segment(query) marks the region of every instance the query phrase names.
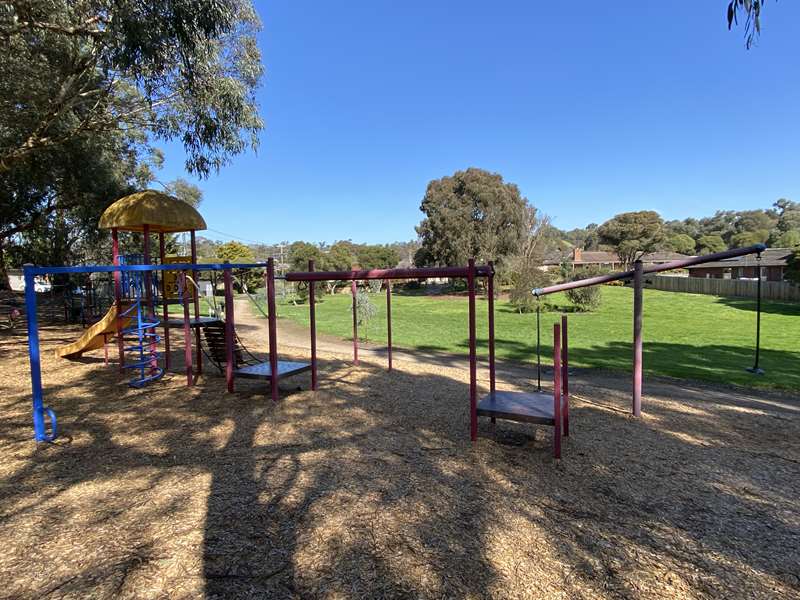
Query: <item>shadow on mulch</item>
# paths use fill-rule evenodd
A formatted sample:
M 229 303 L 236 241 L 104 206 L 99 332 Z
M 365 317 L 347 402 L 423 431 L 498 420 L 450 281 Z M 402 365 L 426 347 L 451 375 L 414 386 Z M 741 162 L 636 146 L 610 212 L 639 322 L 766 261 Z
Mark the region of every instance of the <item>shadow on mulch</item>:
M 797 511 L 794 486 L 799 477 L 797 403 L 759 400 L 709 388 L 685 389 L 663 383 L 646 402 L 646 417 L 637 421 L 589 402 L 573 404 L 573 430 L 560 465 L 550 459 L 550 429 L 481 420 L 478 444 L 468 439 L 468 388 L 463 373 L 442 365 L 424 372 L 410 372 L 401 366 L 393 372 L 331 360 L 323 363 L 320 392 L 282 393 L 282 402 L 272 405 L 263 382 L 237 382 L 238 393 L 226 395 L 221 378 L 206 377 L 193 389 L 184 388 L 179 374 L 139 391 L 121 384 L 114 368 L 50 361 L 45 394 L 59 414 L 62 433 L 74 443 L 38 446 L 19 437 L 30 428 L 24 409 L 25 385 L 2 402 L 12 415 L 0 422 L 0 442 L 16 466 L 2 473 L 2 543 L 15 551 L 0 563 L 8 597 L 204 594 L 210 597 L 540 597 L 565 595 L 580 597 L 771 596 L 797 594 Z M 576 379 L 576 393 L 623 406 L 628 402 L 626 385 Z M 38 574 L 53 564 L 50 578 Z M 307 388 L 307 375 L 296 379 Z

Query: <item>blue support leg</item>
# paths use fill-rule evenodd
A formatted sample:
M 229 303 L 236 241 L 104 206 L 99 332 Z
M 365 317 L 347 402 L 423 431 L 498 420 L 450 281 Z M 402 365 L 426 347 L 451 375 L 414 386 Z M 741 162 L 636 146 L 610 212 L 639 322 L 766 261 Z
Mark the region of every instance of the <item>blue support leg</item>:
M 40 350 L 39 346 L 37 308 L 34 274 L 30 270 L 30 265 L 24 266 L 25 294 L 29 355 L 32 388 L 34 436 L 36 441 L 52 441 L 56 438 L 57 432 L 56 416 L 53 410 L 44 406 L 41 373 Z M 47 434 L 45 419 L 46 414 L 51 420 L 51 433 Z

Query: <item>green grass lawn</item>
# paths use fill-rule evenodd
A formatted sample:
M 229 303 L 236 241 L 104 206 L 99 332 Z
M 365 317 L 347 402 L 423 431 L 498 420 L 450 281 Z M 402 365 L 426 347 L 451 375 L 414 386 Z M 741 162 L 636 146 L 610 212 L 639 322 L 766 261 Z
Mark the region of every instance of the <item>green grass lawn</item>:
M 762 340 L 761 365 L 767 373 L 760 377 L 746 373 L 745 368 L 752 365 L 756 315 L 753 300 L 646 290 L 644 318 L 644 367 L 647 374 L 739 384 L 800 390 L 800 304 L 765 301 L 762 314 Z M 603 303 L 598 311 L 590 313 L 569 312 L 570 360 L 574 366 L 631 371 L 632 290 L 621 287 L 602 287 Z M 393 298 L 393 346 L 423 351 L 466 354 L 468 346 L 467 299 L 395 294 Z M 496 348 L 498 360 L 533 361 L 536 341 L 535 314 L 520 315 L 505 301 L 496 302 Z M 324 296 L 317 308 L 318 331 L 352 340 L 350 296 Z M 372 296 L 379 312 L 366 329 L 369 342 L 386 343 L 385 294 Z M 561 317 L 559 312 L 542 313 L 543 359 L 551 364 L 553 322 Z M 279 304 L 278 315 L 308 326 L 308 305 Z M 477 301 L 479 353 L 485 354 L 487 334 L 486 301 L 482 298 Z M 573 308 L 562 294 L 549 298 L 560 309 L 569 311 Z

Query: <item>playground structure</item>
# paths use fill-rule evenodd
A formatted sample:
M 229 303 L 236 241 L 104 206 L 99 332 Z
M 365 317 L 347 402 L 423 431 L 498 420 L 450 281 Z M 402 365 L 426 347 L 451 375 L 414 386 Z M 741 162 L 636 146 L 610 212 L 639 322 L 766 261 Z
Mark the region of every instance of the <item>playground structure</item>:
M 620 280 L 632 280 L 634 293 L 633 312 L 633 359 L 632 414 L 638 418 L 641 414 L 641 404 L 643 380 L 643 301 L 644 275 L 652 273 L 684 268 L 693 265 L 717 261 L 756 253 L 760 262 L 760 254 L 767 248 L 763 243 L 751 246 L 673 261 L 667 263 L 645 267 L 640 260 L 635 261 L 634 269 L 554 285 L 543 288 L 534 288 L 531 293 L 538 298 L 553 293 L 612 282 Z M 754 365 L 748 370 L 756 374 L 763 373 L 759 366 L 761 301 L 761 276 L 759 271 L 758 286 L 759 292 L 757 296 L 755 357 Z
M 382 280 L 386 283 L 387 319 L 387 348 L 388 370 L 392 370 L 391 280 L 399 280 L 437 278 L 463 278 L 467 280 L 468 303 L 470 431 L 470 440 L 477 440 L 479 416 L 489 417 L 493 423 L 498 419 L 554 426 L 553 445 L 554 458 L 561 458 L 561 437 L 568 434 L 568 376 L 566 372 L 567 358 L 567 320 L 565 315 L 561 324 L 554 327 L 554 377 L 552 397 L 540 389 L 532 392 L 505 392 L 496 390 L 495 332 L 494 313 L 495 290 L 494 285 L 495 270 L 492 261 L 484 266 L 476 266 L 474 259 L 469 259 L 467 267 L 439 267 L 408 269 L 387 269 L 317 272 L 313 260 L 308 262 L 308 272 L 288 272 L 285 280 L 292 282 L 306 282 L 309 286 L 309 310 L 312 388 L 317 389 L 316 327 L 315 302 L 315 282 L 335 280 L 351 282 L 353 321 L 353 362 L 358 365 L 358 326 L 356 314 L 356 281 Z M 477 381 L 476 282 L 478 278 L 486 278 L 488 330 L 489 393 L 479 400 Z
M 227 391 L 235 392 L 235 378 L 269 380 L 272 401 L 278 401 L 278 380 L 310 370 L 312 391 L 318 389 L 318 365 L 316 345 L 315 283 L 323 281 L 350 281 L 353 300 L 353 363 L 358 364 L 358 331 L 356 289 L 357 281 L 382 280 L 386 284 L 388 356 L 388 370 L 392 371 L 392 347 L 391 284 L 393 280 L 420 280 L 430 278 L 462 278 L 467 281 L 468 301 L 470 439 L 477 440 L 478 417 L 553 425 L 554 457 L 560 458 L 562 435 L 569 436 L 569 393 L 567 317 L 554 325 L 554 363 L 552 395 L 541 391 L 541 371 L 536 392 L 505 392 L 496 390 L 494 306 L 494 264 L 477 266 L 472 258 L 466 267 L 444 267 L 334 271 L 316 271 L 311 260 L 306 272 L 289 272 L 282 278 L 289 282 L 305 282 L 309 285 L 310 363 L 279 360 L 277 340 L 276 278 L 273 258 L 264 263 L 197 263 L 195 230 L 205 228 L 204 220 L 192 207 L 166 195 L 149 190 L 123 198 L 110 206 L 100 219 L 100 227 L 111 229 L 113 265 L 72 267 L 24 267 L 36 441 L 52 441 L 58 435 L 54 410 L 44 406 L 40 367 L 35 286 L 35 278 L 48 275 L 106 273 L 113 277 L 114 301 L 106 314 L 84 332 L 79 339 L 56 350 L 57 357 L 73 358 L 102 347 L 108 364 L 108 339 L 117 339 L 120 372 L 129 369 L 137 373 L 129 385 L 138 388 L 160 377 L 170 369 L 170 329 L 182 328 L 187 387 L 195 384 L 197 375 L 202 374 L 204 355 L 225 374 Z M 632 270 L 531 290 L 538 298 L 551 293 L 619 280 L 632 280 L 634 289 L 634 347 L 632 411 L 635 417 L 641 414 L 642 372 L 642 295 L 644 275 L 763 251 L 766 246 L 758 245 L 643 268 L 639 261 Z M 264 271 L 269 360 L 261 362 L 249 352 L 236 334 L 233 295 L 234 269 L 255 269 Z M 479 400 L 477 382 L 476 281 L 479 277 L 487 280 L 489 393 Z M 223 273 L 224 309 L 212 317 L 200 317 L 198 280 L 200 272 Z M 165 250 L 165 234 L 184 231 L 190 232 L 191 257 L 167 257 Z M 119 249 L 119 231 L 140 232 L 143 236 L 143 254 L 121 255 Z M 160 264 L 151 264 L 150 234 L 158 234 Z M 758 337 L 760 333 L 760 296 L 757 323 L 756 361 L 752 371 L 758 372 Z M 170 318 L 170 306 L 181 305 L 181 318 Z M 156 305 L 161 307 L 163 320 L 156 318 Z M 163 341 L 163 368 L 158 346 Z M 135 355 L 132 362 L 126 362 L 126 353 Z M 46 417 L 51 421 L 50 434 L 46 429 Z M 539 354 L 537 317 L 537 360 Z

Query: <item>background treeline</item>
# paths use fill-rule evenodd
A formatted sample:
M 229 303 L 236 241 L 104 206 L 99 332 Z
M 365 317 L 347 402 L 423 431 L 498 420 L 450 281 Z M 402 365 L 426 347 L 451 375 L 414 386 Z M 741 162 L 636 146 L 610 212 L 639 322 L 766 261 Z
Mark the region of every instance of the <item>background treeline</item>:
M 686 254 L 702 254 L 761 243 L 765 243 L 772 247 L 791 248 L 800 246 L 800 203 L 780 198 L 771 208 L 738 211 L 726 210 L 717 211 L 713 216 L 697 219 L 671 220 L 664 223 L 667 245 L 671 250 Z M 578 247 L 588 250 L 610 250 L 609 245 L 604 245 L 598 231 L 599 225 L 592 223 L 583 228 L 554 232 L 553 236 L 565 242 L 571 247 Z

